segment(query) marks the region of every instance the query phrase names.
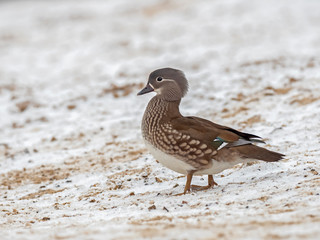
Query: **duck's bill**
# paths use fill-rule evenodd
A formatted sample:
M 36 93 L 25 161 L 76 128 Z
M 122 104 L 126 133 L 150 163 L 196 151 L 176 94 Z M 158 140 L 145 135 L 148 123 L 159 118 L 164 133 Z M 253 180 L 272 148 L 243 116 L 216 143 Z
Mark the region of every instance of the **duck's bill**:
M 141 90 L 137 95 L 141 95 L 154 91 L 154 89 L 149 85 L 151 84 L 147 84 L 146 87 Z

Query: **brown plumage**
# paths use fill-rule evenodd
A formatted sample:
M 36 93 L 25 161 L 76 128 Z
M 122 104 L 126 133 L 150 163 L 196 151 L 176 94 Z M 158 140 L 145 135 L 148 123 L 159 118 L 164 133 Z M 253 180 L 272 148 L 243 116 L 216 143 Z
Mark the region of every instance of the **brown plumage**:
M 243 163 L 258 160 L 269 162 L 277 161 L 282 159 L 284 155 L 253 145 L 254 142 L 263 143 L 258 136 L 252 134 L 244 133 L 228 127 L 216 124 L 208 120 L 197 117 L 186 117 L 182 116 L 179 110 L 181 99 L 188 92 L 188 83 L 182 71 L 170 68 L 165 68 L 156 70 L 150 74 L 147 86 L 137 94 L 140 95 L 154 91 L 158 94 L 151 99 L 146 109 L 142 122 L 142 133 L 147 147 L 154 157 L 165 166 L 177 172 L 187 175 L 187 181 L 184 193 L 189 192 L 191 187 L 199 189 L 206 189 L 216 184 L 213 179 L 212 174 L 218 173 L 239 163 Z M 191 185 L 192 175 L 204 175 L 208 175 L 208 186 L 200 187 Z

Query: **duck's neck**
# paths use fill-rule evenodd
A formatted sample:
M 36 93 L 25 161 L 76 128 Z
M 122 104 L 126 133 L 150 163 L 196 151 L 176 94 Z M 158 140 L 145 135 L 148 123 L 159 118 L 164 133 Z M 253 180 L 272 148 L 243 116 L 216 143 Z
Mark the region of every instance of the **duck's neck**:
M 146 112 L 150 112 L 149 113 L 154 116 L 157 115 L 163 120 L 168 120 L 182 116 L 179 110 L 179 106 L 181 101 L 181 99 L 180 99 L 176 101 L 167 101 L 162 98 L 158 97 L 160 96 L 154 96 L 150 101 L 147 107 Z

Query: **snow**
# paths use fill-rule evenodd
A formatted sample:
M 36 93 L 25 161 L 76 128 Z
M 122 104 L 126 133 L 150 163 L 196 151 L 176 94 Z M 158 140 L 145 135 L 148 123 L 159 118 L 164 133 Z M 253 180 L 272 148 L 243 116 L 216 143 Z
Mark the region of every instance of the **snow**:
M 320 218 L 320 147 L 320 71 L 319 1 L 282 0 L 260 1 L 239 0 L 217 1 L 124 1 L 61 1 L 0 1 L 0 231 L 2 239 L 216 239 L 318 239 Z M 146 150 L 140 132 L 140 122 L 145 108 L 152 94 L 137 97 L 136 93 L 145 85 L 149 72 L 165 66 L 175 67 L 184 71 L 190 83 L 190 89 L 181 106 L 182 114 L 200 116 L 221 124 L 261 136 L 266 140 L 268 149 L 286 154 L 286 159 L 276 163 L 257 162 L 253 164 L 238 165 L 213 177 L 219 185 L 211 189 L 180 196 L 173 195 L 183 191 L 185 181 L 184 177 L 160 165 Z M 193 184 L 206 185 L 206 176 L 193 178 Z

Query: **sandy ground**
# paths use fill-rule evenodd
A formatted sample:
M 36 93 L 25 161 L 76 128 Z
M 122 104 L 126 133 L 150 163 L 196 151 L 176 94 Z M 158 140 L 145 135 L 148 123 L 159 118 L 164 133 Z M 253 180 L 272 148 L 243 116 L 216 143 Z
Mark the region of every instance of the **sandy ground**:
M 319 32 L 320 14 L 320 1 L 238 1 L 234 0 L 222 1 L 95 1 L 0 1 L 0 239 L 274 239 L 319 239 L 320 233 L 320 141 L 320 36 Z M 145 149 L 140 132 L 141 117 L 152 94 L 137 98 L 136 94 L 144 85 L 151 70 L 166 66 L 182 69 L 190 82 L 190 91 L 180 107 L 183 114 L 200 116 L 221 124 L 262 136 L 267 143 L 266 148 L 287 154 L 283 161 L 275 163 L 258 162 L 248 165 L 238 165 L 215 176 L 215 181 L 220 184 L 215 188 L 178 197 L 173 195 L 183 191 L 185 177 L 161 166 Z M 204 185 L 207 179 L 203 177 L 194 177 L 194 183 Z

